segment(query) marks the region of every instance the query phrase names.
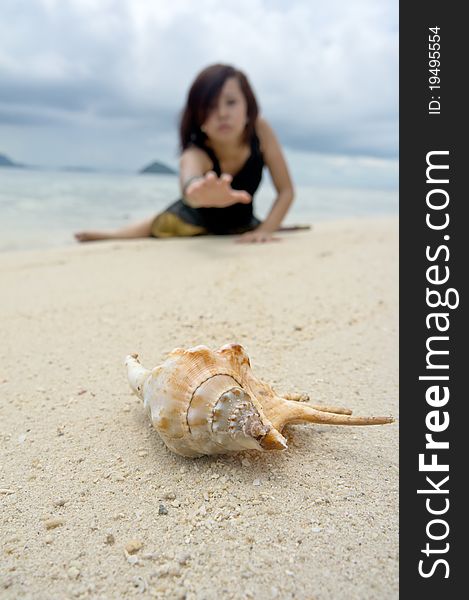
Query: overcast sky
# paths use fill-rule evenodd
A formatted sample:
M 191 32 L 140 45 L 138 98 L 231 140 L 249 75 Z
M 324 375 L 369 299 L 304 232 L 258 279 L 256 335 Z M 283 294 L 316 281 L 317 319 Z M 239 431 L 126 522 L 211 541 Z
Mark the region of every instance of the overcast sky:
M 285 149 L 293 172 L 303 180 L 318 183 L 329 177 L 367 178 L 363 185 L 396 186 L 397 180 L 398 124 L 398 0 L 164 0 L 0 0 L 0 152 L 18 161 L 46 166 L 83 165 L 137 169 L 155 159 L 177 166 L 177 121 L 190 84 L 199 70 L 214 62 L 232 63 L 246 72 L 258 97 L 262 113 L 275 129 Z

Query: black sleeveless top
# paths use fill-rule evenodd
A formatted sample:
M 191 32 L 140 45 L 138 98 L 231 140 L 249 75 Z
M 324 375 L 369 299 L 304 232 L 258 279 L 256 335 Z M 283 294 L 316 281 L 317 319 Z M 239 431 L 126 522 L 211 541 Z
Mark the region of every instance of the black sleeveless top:
M 247 204 L 239 203 L 223 208 L 196 208 L 190 207 L 185 204 L 183 212 L 180 216 L 184 218 L 190 217 L 190 222 L 207 228 L 211 233 L 220 234 L 234 233 L 240 230 L 252 228 L 253 221 L 255 225 L 259 224 L 253 213 L 253 202 Z M 250 141 L 251 153 L 241 168 L 233 177 L 231 185 L 233 189 L 246 191 L 253 197 L 258 188 L 261 181 L 264 162 L 258 137 L 255 133 Z M 221 174 L 220 163 L 214 151 L 203 142 L 198 140 L 193 143 L 207 153 L 213 164 L 213 170 L 219 177 Z

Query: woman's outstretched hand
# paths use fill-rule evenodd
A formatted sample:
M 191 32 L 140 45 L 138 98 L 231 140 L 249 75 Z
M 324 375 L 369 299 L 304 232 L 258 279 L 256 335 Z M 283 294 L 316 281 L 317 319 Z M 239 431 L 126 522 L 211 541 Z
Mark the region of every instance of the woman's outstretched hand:
M 276 242 L 281 241 L 281 238 L 274 236 L 272 232 L 266 231 L 259 227 L 252 231 L 247 232 L 241 235 L 236 241 L 236 243 L 257 243 Z
M 185 191 L 184 196 L 191 205 L 195 207 L 217 207 L 222 208 L 237 203 L 250 203 L 252 200 L 252 196 L 245 191 L 231 189 L 232 176 L 228 174 L 223 174 L 218 178 L 214 171 L 209 171 L 202 177 L 193 181 Z

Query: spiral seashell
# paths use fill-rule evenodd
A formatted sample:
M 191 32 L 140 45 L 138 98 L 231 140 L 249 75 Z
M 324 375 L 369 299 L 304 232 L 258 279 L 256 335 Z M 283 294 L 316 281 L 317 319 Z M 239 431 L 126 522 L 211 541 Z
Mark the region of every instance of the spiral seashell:
M 306 422 L 341 425 L 373 425 L 391 423 L 394 419 L 390 417 L 352 417 L 350 410 L 337 407 L 315 406 L 303 401 L 305 396 L 288 394 L 288 398 L 277 396 L 272 387 L 252 374 L 249 358 L 242 346 L 238 344 L 228 344 L 215 351 L 201 345 L 187 350 L 180 348 L 173 350 L 164 362 L 150 371 L 142 366 L 136 354 L 127 356 L 125 361 L 130 387 L 143 402 L 150 415 L 153 425 L 169 449 L 185 457 L 230 453 L 249 449 L 266 450 L 287 448 L 287 443 L 281 432 L 286 424 Z

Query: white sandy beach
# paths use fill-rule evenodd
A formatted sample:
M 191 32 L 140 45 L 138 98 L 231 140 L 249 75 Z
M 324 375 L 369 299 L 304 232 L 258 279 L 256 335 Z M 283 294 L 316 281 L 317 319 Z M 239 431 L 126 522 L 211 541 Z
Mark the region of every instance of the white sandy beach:
M 348 406 L 358 415 L 398 415 L 398 221 L 394 217 L 318 223 L 311 232 L 283 233 L 281 244 L 237 245 L 229 238 L 103 242 L 50 250 L 0 254 L 1 367 L 0 372 L 0 482 L 1 524 L 0 597 L 4 600 L 29 599 L 34 600 L 158 598 L 196 600 L 288 599 L 307 600 L 385 600 L 398 598 L 398 424 L 370 427 L 293 425 L 286 429 L 287 451 L 186 459 L 169 452 L 151 426 L 139 400 L 130 393 L 123 364 L 124 356 L 135 351 L 147 367 L 157 366 L 174 347 L 203 344 L 216 348 L 229 342 L 240 342 L 250 355 L 253 372 L 280 392 L 307 392 L 315 403 Z

